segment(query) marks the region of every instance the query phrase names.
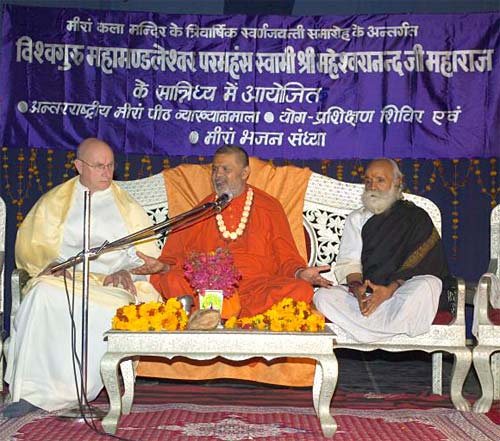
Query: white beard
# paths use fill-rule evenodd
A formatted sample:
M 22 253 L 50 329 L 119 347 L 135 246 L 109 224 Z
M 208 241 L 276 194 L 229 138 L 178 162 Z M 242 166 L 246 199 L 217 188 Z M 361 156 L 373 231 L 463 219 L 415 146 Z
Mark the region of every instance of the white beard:
M 365 208 L 376 215 L 381 214 L 392 206 L 397 200 L 401 199 L 401 190 L 398 188 L 393 186 L 391 189 L 385 192 L 377 190 L 365 190 L 362 195 L 362 201 Z

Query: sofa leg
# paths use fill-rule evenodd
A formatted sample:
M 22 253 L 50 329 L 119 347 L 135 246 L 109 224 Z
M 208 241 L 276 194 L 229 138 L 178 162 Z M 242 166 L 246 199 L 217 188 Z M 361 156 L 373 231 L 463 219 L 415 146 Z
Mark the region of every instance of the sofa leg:
M 470 411 L 471 407 L 469 403 L 463 396 L 463 386 L 471 365 L 472 359 L 472 354 L 469 348 L 455 348 L 454 354 L 455 358 L 453 368 L 451 380 L 451 393 L 450 393 L 452 402 L 457 410 L 464 411 Z
M 443 356 L 442 352 L 436 352 L 432 354 L 432 393 L 438 395 L 442 395 L 442 377 L 443 379 L 442 370 L 442 362 Z
M 500 400 L 500 352 L 492 353 L 491 360 L 491 369 L 493 377 L 493 400 Z
M 487 349 L 480 347 L 475 347 L 473 351 L 473 363 L 480 382 L 482 395 L 473 405 L 473 412 L 478 413 L 483 413 L 488 412 L 491 407 L 494 393 L 493 386 L 493 380 L 490 362 L 491 349 Z

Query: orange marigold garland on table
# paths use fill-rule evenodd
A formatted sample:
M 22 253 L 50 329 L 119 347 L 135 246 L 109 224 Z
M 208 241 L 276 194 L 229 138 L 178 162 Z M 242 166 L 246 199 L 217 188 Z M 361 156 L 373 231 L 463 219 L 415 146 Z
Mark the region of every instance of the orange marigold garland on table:
M 188 317 L 180 302 L 175 298 L 169 298 L 166 303 L 154 302 L 126 305 L 117 309 L 116 314 L 112 322 L 112 328 L 116 330 L 141 331 L 168 331 L 183 330 L 187 327 Z
M 314 332 L 323 330 L 325 325 L 325 318 L 318 312 L 311 309 L 310 305 L 303 301 L 297 301 L 291 298 L 286 298 L 274 305 L 264 313 L 249 317 L 238 318 L 232 317 L 226 321 L 224 326 L 227 328 L 239 328 L 251 330 L 264 330 L 277 331 L 298 332 L 305 331 Z

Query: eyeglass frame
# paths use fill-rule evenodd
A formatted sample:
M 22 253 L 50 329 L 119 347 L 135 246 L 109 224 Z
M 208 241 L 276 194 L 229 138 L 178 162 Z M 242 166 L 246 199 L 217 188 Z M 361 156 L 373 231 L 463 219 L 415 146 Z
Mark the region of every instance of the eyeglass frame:
M 103 171 L 108 170 L 113 171 L 116 167 L 116 162 L 114 162 L 107 164 L 97 164 L 93 165 L 84 160 L 80 158 L 75 158 L 78 160 L 82 162 L 88 166 L 99 171 Z

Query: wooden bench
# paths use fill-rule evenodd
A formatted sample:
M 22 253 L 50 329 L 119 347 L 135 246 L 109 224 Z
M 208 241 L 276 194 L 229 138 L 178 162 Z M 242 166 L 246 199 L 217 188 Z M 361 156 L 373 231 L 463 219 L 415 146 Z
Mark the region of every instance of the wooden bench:
M 500 278 L 500 269 L 499 265 L 500 253 L 500 204 L 492 210 L 491 217 L 490 258 L 488 272 L 482 275 L 477 286 L 474 301 L 477 317 L 477 330 L 476 335 L 477 343 L 473 350 L 473 362 L 481 385 L 482 395 L 474 404 L 473 411 L 479 413 L 489 412 L 493 400 L 500 400 L 500 309 L 495 309 L 492 304 L 493 277 Z
M 364 351 L 382 350 L 396 352 L 417 350 L 432 353 L 432 389 L 434 394 L 442 394 L 442 356 L 444 352 L 454 355 L 454 363 L 451 382 L 451 400 L 456 408 L 463 411 L 470 410 L 470 406 L 461 393 L 463 384 L 470 367 L 472 358 L 471 350 L 466 346 L 465 325 L 465 283 L 460 278 L 452 302 L 456 305 L 452 313 L 438 313 L 428 333 L 416 337 L 398 336 L 382 341 L 369 344 L 362 344 L 352 340 L 348 335 L 338 334 L 336 348 L 347 348 Z M 303 215 L 303 225 L 308 237 L 309 257 L 309 265 L 335 264 L 346 216 L 361 205 L 362 185 L 342 182 L 313 172 L 310 178 L 305 196 Z M 162 173 L 143 179 L 117 182 L 125 189 L 143 206 L 155 223 L 165 220 L 168 215 L 168 200 Z M 406 199 L 410 200 L 428 212 L 437 230 L 441 234 L 441 215 L 439 209 L 431 200 L 415 195 L 405 195 Z M 14 272 L 12 284 L 12 315 L 17 311 L 21 297 L 19 288 L 27 275 Z M 336 282 L 333 269 L 325 276 Z

